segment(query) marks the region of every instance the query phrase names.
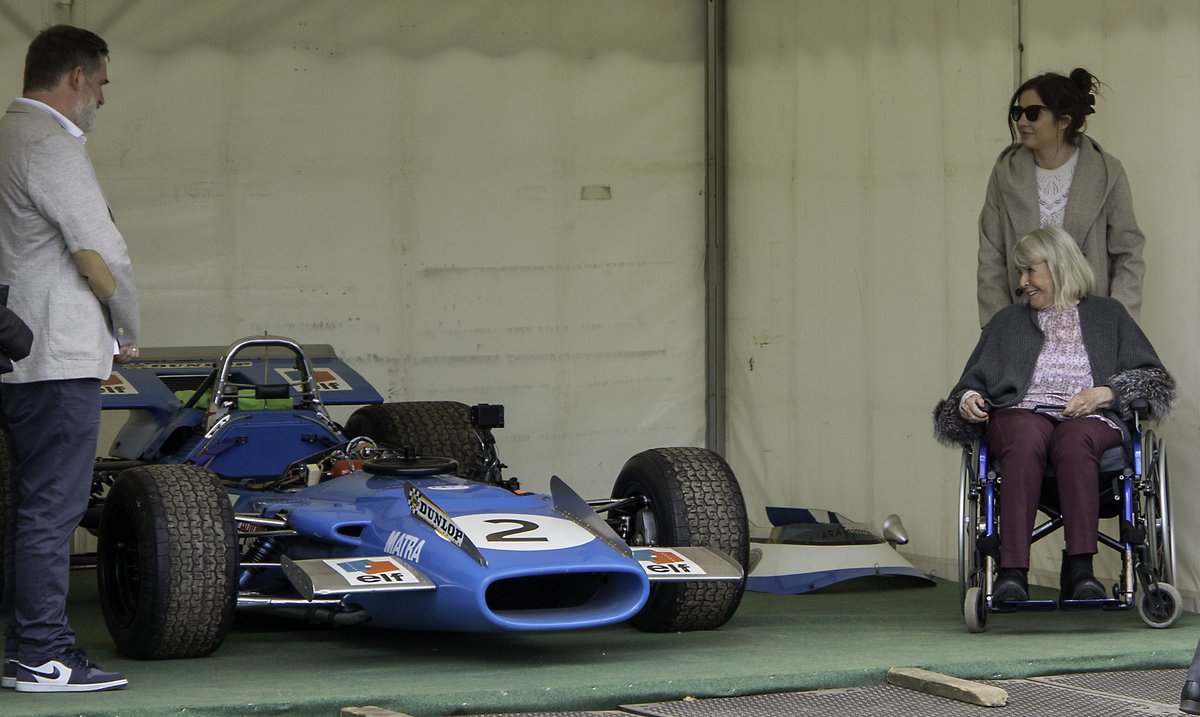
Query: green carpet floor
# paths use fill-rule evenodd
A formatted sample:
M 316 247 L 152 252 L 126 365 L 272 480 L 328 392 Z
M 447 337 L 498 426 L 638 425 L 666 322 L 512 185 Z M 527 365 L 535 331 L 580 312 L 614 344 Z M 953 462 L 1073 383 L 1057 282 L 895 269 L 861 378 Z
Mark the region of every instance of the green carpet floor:
M 991 616 L 986 634 L 968 634 L 962 619 L 956 583 L 921 588 L 900 580 L 868 580 L 798 597 L 748 593 L 738 613 L 723 629 L 708 633 L 648 634 L 623 626 L 575 632 L 478 635 L 397 632 L 373 629 L 311 626 L 269 616 L 242 614 L 225 644 L 210 658 L 172 661 L 132 661 L 115 654 L 99 613 L 92 571 L 76 572 L 70 614 L 81 643 L 103 667 L 124 671 L 131 683 L 127 690 L 86 695 L 26 695 L 7 690 L 0 694 L 0 715 L 30 717 L 61 715 L 138 717 L 240 715 L 336 716 L 342 706 L 374 705 L 422 717 L 498 712 L 598 709 L 691 696 L 708 697 L 881 684 L 890 667 L 916 666 L 965 678 L 999 679 L 1087 671 L 1186 667 L 1200 633 L 1200 616 L 1186 613 L 1173 630 L 1146 628 L 1135 612 L 1037 613 Z

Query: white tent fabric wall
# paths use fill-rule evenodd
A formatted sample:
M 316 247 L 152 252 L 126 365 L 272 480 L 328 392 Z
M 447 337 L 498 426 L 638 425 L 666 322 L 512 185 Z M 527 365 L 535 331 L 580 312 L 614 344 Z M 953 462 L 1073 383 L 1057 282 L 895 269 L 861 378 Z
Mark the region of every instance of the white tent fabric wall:
M 704 5 L 696 2 L 410 1 L 238 0 L 115 2 L 75 0 L 71 20 L 104 36 L 111 46 L 110 85 L 88 148 L 136 263 L 146 345 L 217 345 L 263 331 L 334 346 L 391 400 L 439 399 L 506 404 L 509 426 L 498 433 L 502 458 L 530 489 L 544 489 L 555 472 L 589 497 L 606 497 L 623 462 L 635 452 L 659 445 L 698 445 L 704 437 L 703 295 L 704 79 Z M 10 97 L 19 94 L 23 49 L 40 26 L 64 20 L 51 3 L 6 2 L 0 20 Z
M 969 351 L 978 327 L 974 303 L 974 222 L 991 163 L 1006 134 L 999 116 L 1011 78 L 1008 7 L 987 0 L 965 3 L 754 3 L 755 13 L 741 12 L 730 43 L 730 247 L 730 349 L 731 461 L 756 503 L 820 507 L 876 524 L 892 511 L 907 519 L 914 557 L 932 558 L 938 573 L 946 576 L 957 543 L 952 519 L 958 497 L 945 451 L 932 441 L 928 417 L 932 405 Z
M 729 457 L 747 492 L 757 521 L 765 504 L 820 506 L 875 524 L 894 511 L 903 517 L 913 540 L 903 551 L 916 565 L 949 577 L 956 573 L 958 452 L 940 447 L 931 437 L 930 410 L 955 380 L 979 332 L 975 301 L 976 224 L 991 164 L 1009 139 L 1003 112 L 1016 82 L 1016 4 L 988 0 L 904 2 L 780 2 L 738 4 L 730 20 Z M 1191 488 L 1200 456 L 1197 440 L 1197 333 L 1196 144 L 1198 7 L 1188 2 L 1105 3 L 1023 0 L 1022 7 L 1027 73 L 1084 65 L 1110 85 L 1090 121 L 1092 134 L 1125 161 L 1147 243 L 1148 282 L 1142 322 L 1179 382 L 1178 409 L 1159 429 L 1168 442 L 1181 556 L 1178 586 L 1196 609 L 1198 537 L 1188 527 L 1200 500 Z M 1057 584 L 1058 544 L 1040 544 L 1034 566 L 1043 584 Z

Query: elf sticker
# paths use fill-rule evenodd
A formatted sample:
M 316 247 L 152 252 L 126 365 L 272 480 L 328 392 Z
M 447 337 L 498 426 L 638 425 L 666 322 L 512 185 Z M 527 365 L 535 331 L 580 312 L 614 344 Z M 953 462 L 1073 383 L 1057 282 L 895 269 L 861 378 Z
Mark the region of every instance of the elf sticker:
M 323 560 L 350 584 L 355 585 L 386 584 L 417 584 L 421 581 L 411 572 L 390 558 L 381 557 L 371 558 L 335 559 Z
M 313 379 L 318 390 L 322 392 L 335 391 L 347 391 L 354 390 L 352 386 L 333 370 L 328 368 L 317 368 L 313 367 Z M 295 369 L 275 368 L 276 372 L 284 378 L 288 383 L 299 383 L 301 374 Z
M 101 381 L 100 392 L 105 395 L 135 395 L 139 393 L 135 387 L 130 383 L 119 373 L 114 371 L 109 377 Z
M 661 575 L 665 574 L 680 575 L 703 575 L 707 573 L 695 563 L 676 551 L 664 548 L 635 548 L 633 551 L 634 555 L 648 575 Z

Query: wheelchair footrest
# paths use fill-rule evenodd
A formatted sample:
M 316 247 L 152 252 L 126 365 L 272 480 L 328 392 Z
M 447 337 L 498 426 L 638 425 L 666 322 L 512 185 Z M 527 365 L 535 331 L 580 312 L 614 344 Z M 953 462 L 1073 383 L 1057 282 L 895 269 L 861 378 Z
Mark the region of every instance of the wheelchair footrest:
M 1119 610 L 1128 609 L 1131 605 L 1123 600 L 1115 599 L 1108 599 L 1080 600 L 1063 600 L 1059 602 L 1060 609 L 1064 611 L 1097 610 Z
M 1051 600 L 1026 600 L 1024 601 L 1016 601 L 994 602 L 989 606 L 989 612 L 1054 611 L 1058 609 L 1058 605 L 1057 601 Z

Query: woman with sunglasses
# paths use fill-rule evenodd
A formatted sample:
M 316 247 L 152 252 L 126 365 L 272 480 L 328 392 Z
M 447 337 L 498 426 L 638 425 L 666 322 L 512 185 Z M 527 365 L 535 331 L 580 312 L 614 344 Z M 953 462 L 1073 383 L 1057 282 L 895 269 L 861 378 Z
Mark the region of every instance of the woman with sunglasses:
M 1067 76 L 1048 72 L 1021 83 L 1010 100 L 1008 121 L 1013 143 L 1002 152 L 991 174 L 979 222 L 978 301 L 981 327 L 1004 306 L 1019 302 L 1023 292 L 1017 271 L 1011 260 L 1013 246 L 1022 237 L 1044 226 L 1060 226 L 1075 238 L 1096 278 L 1095 294 L 1119 299 L 1135 320 L 1139 317 L 1144 269 L 1142 254 L 1144 237 L 1135 219 L 1129 185 L 1122 164 L 1084 133 L 1087 115 L 1092 114 L 1098 82 L 1086 69 L 1076 68 Z

